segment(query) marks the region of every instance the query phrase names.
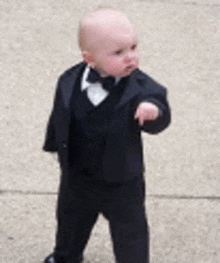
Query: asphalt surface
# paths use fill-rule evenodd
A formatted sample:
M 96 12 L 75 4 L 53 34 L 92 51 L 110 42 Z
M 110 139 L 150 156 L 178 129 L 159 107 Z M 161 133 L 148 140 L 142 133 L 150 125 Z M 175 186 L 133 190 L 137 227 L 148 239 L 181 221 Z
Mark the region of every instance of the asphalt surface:
M 114 0 L 110 1 L 68 0 L 8 1 L 0 0 L 0 27 L 1 37 L 0 56 L 1 92 L 0 115 L 0 242 L 0 263 L 40 263 L 53 248 L 56 224 L 55 217 L 55 209 L 59 179 L 59 167 L 54 156 L 45 153 L 41 150 L 48 116 L 51 109 L 57 77 L 67 68 L 81 60 L 77 42 L 77 29 L 79 19 L 88 12 L 100 7 L 113 7 L 125 12 L 137 28 L 142 56 L 141 68 L 169 89 L 169 98 L 172 109 L 172 125 L 158 136 L 143 134 L 146 171 L 146 183 L 147 189 L 146 204 L 151 233 L 151 263 L 220 263 L 220 131 L 219 127 L 220 115 L 220 46 L 220 0 Z M 114 260 L 107 222 L 100 216 L 85 252 L 86 263 L 113 263 Z

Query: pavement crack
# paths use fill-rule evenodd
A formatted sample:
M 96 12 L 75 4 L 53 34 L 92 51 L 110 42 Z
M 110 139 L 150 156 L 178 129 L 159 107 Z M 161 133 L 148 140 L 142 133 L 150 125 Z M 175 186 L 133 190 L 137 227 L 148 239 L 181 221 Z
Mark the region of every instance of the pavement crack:
M 57 195 L 57 192 L 47 191 L 31 191 L 15 190 L 0 190 L 0 195 L 9 194 L 27 195 Z
M 149 198 L 160 199 L 176 199 L 193 200 L 220 200 L 220 196 L 201 196 L 185 195 L 166 195 L 160 194 L 162 195 L 154 194 L 150 194 L 146 196 Z

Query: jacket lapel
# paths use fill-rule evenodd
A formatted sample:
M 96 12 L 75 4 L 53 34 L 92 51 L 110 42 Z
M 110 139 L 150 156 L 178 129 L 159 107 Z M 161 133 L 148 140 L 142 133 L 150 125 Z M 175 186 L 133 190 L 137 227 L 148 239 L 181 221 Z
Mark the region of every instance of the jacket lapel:
M 70 105 L 71 98 L 75 84 L 76 81 L 80 73 L 81 72 L 82 72 L 85 67 L 85 64 L 83 63 L 81 63 L 73 69 L 72 68 L 72 72 L 71 69 L 69 73 L 63 80 L 62 85 L 62 96 L 65 108 L 69 109 Z
M 130 77 L 128 80 L 127 87 L 126 87 L 121 99 L 117 107 L 115 108 L 117 109 L 121 107 L 128 102 L 133 98 L 139 94 L 140 94 L 143 88 L 142 84 L 141 86 L 141 81 L 143 84 L 143 77 L 139 70 L 136 70 Z

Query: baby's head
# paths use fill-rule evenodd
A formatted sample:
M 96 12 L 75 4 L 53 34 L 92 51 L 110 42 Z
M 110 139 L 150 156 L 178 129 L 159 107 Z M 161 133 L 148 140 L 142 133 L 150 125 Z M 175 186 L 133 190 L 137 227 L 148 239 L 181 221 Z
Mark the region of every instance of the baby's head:
M 138 66 L 139 55 L 137 49 L 137 36 L 133 27 L 126 16 L 118 11 L 109 9 L 95 11 L 89 14 L 82 19 L 80 23 L 79 36 L 80 47 L 84 61 L 92 68 L 96 69 L 100 73 L 107 76 L 122 77 L 130 75 Z

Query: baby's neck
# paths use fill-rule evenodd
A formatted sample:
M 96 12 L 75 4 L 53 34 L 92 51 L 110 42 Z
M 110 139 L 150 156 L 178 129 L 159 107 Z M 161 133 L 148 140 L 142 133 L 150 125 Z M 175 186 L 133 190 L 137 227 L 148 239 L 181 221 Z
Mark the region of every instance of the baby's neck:
M 96 70 L 102 78 L 108 77 L 112 77 L 115 78 L 116 85 L 121 79 L 121 77 L 116 77 L 109 75 L 108 75 L 104 73 L 100 70 L 96 68 L 93 69 Z
M 99 69 L 98 68 L 94 68 L 94 70 L 98 72 L 101 77 L 108 77 L 110 76 L 104 73 Z M 111 77 L 112 77 L 112 76 L 111 75 Z

